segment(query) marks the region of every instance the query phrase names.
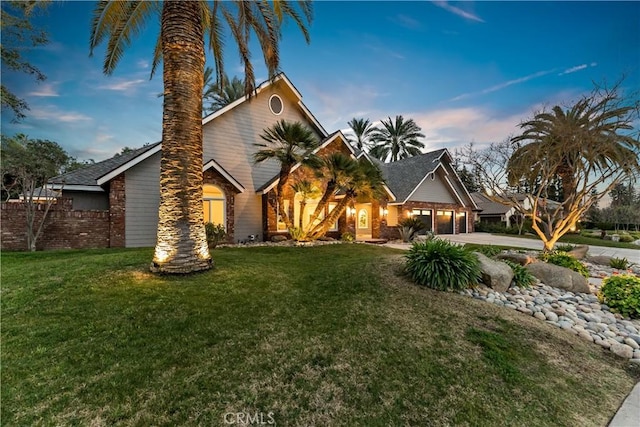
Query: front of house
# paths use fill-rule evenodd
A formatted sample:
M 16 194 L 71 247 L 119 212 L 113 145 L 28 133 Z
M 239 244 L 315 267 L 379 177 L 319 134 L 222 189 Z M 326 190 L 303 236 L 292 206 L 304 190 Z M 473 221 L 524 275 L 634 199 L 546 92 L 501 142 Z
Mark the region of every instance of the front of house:
M 379 165 L 386 181 L 385 195 L 378 200 L 355 200 L 330 228 L 327 235 L 337 238 L 348 231 L 361 240 L 398 238 L 397 224 L 404 218 L 417 215 L 436 234 L 466 233 L 472 231 L 474 213 L 478 208 L 452 167 L 450 154 L 444 149 L 388 164 L 382 164 L 355 150 L 340 131 L 328 134 L 302 101 L 302 96 L 283 73 L 260 86 L 254 96 L 242 98 L 203 119 L 203 209 L 205 221 L 224 225 L 230 242 L 245 241 L 249 239 L 268 240 L 277 234 L 287 235 L 288 231 L 269 201 L 274 198 L 280 165 L 273 160 L 255 164 L 253 159 L 262 131 L 281 120 L 303 122 L 321 142 L 315 153 L 320 156 L 337 151 L 353 158 L 363 158 Z M 49 186 L 61 191 L 64 198 L 72 199 L 71 210 L 107 210 L 109 214 L 109 247 L 147 247 L 155 245 L 158 217 L 161 143 L 156 143 L 52 179 Z M 288 187 L 284 206 L 294 224 L 306 226 L 319 200 L 309 199 L 301 212 L 300 196 Z M 310 173 L 302 166 L 295 165 L 292 182 Z M 340 196 L 336 196 L 327 206 L 321 218 L 336 206 Z

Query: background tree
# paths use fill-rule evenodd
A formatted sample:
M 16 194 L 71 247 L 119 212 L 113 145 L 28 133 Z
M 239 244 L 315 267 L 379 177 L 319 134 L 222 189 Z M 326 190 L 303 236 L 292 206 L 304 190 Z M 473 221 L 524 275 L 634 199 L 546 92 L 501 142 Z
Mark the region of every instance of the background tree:
M 354 135 L 355 136 L 348 135 L 347 138 L 352 145 L 360 150 L 363 150 L 368 147 L 372 133 L 376 128 L 370 121 L 369 119 L 362 119 L 352 118 L 347 124 L 349 125 Z
M 203 2 L 189 1 L 140 2 L 136 1 L 100 1 L 94 11 L 90 42 L 91 52 L 107 38 L 107 48 L 103 67 L 106 74 L 111 74 L 134 35 L 138 34 L 150 15 L 160 15 L 160 37 L 156 45 L 152 65 L 152 76 L 160 61 L 163 60 L 163 111 L 159 217 L 157 242 L 151 267 L 152 271 L 171 273 L 186 273 L 211 268 L 212 262 L 207 244 L 202 207 L 202 106 L 204 82 L 205 38 L 207 33 L 218 82 L 224 77 L 223 57 L 223 38 L 226 25 L 238 49 L 244 69 L 246 94 L 254 90 L 255 75 L 250 53 L 250 37 L 255 36 L 260 47 L 269 76 L 274 76 L 279 69 L 279 43 L 281 36 L 281 26 L 286 19 L 292 19 L 300 29 L 308 43 L 309 37 L 306 25 L 311 21 L 311 3 L 302 1 L 297 3 L 302 16 L 289 1 L 268 2 L 224 1 Z
M 45 32 L 32 26 L 30 19 L 35 12 L 46 5 L 49 1 L 1 1 L 1 16 L 0 25 L 2 36 L 2 40 L 0 44 L 0 54 L 3 71 L 9 70 L 23 72 L 35 76 L 37 81 L 42 81 L 47 78 L 39 69 L 31 64 L 22 57 L 21 51 L 26 48 L 47 44 L 48 40 Z M 29 110 L 28 103 L 17 96 L 2 82 L 1 89 L 1 100 L 2 110 L 10 109 L 14 117 L 13 121 L 19 121 L 25 117 L 25 110 Z
M 276 214 L 280 216 L 289 230 L 294 226 L 288 212 L 284 208 L 284 190 L 287 185 L 294 166 L 300 162 L 311 164 L 317 159 L 311 155 L 312 151 L 319 146 L 319 142 L 311 130 L 300 122 L 289 122 L 285 120 L 280 120 L 272 126 L 264 130 L 260 136 L 264 143 L 256 143 L 255 146 L 260 148 L 254 155 L 254 162 L 259 163 L 271 160 L 275 161 L 280 165 L 279 178 L 276 188 L 276 204 L 271 206 Z
M 388 121 L 382 120 L 382 127 L 374 130 L 370 136 L 373 146 L 369 153 L 381 161 L 395 161 L 420 154 L 425 145 L 417 139 L 425 137 L 425 135 L 421 133 L 421 129 L 412 119 L 406 120 L 401 115 L 397 115 L 394 122 L 389 116 Z
M 246 95 L 244 82 L 236 76 L 231 79 L 225 74 L 221 82 L 215 82 L 206 88 L 204 95 L 204 99 L 206 110 L 209 113 L 213 112 L 230 104 Z
M 62 173 L 68 164 L 73 160 L 60 145 L 53 141 L 36 139 L 32 140 L 22 133 L 11 137 L 2 136 L 0 159 L 3 191 L 7 198 L 17 198 L 22 195 L 25 206 L 26 218 L 27 250 L 36 251 L 36 243 L 42 232 L 45 221 L 51 207 L 57 201 L 57 196 L 45 185 L 49 179 Z M 37 211 L 42 211 L 42 216 L 38 221 L 37 217 Z

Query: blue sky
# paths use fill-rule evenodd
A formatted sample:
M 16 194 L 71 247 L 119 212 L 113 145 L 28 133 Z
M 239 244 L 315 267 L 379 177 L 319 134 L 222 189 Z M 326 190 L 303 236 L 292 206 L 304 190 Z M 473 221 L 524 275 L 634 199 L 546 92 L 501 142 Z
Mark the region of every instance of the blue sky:
M 422 127 L 428 150 L 444 147 L 453 149 L 473 141 L 479 145 L 501 140 L 518 131 L 517 125 L 542 107 L 571 102 L 591 90 L 593 81 L 613 83 L 625 74 L 625 88 L 640 89 L 640 2 L 459 2 L 315 1 L 310 46 L 293 25 L 285 27 L 281 47 L 282 68 L 303 95 L 303 101 L 329 132 L 346 128 L 351 117 L 365 117 L 375 121 L 400 114 L 413 119 Z M 55 1 L 35 22 L 49 32 L 50 44 L 24 52 L 26 57 L 47 75 L 47 81 L 39 83 L 27 75 L 2 72 L 2 80 L 29 103 L 31 108 L 22 124 L 12 124 L 10 114 L 2 114 L 2 134 L 10 135 L 21 132 L 31 137 L 54 140 L 79 159 L 104 160 L 125 146 L 134 147 L 160 140 L 162 103 L 156 95 L 162 91 L 161 71 L 149 81 L 149 65 L 159 26 L 154 21 L 131 45 L 113 76 L 102 75 L 103 45 L 89 58 L 89 28 L 94 2 Z M 240 75 L 238 56 L 229 39 L 226 57 L 226 73 Z M 258 80 L 268 77 L 259 60 L 259 51 L 254 51 Z

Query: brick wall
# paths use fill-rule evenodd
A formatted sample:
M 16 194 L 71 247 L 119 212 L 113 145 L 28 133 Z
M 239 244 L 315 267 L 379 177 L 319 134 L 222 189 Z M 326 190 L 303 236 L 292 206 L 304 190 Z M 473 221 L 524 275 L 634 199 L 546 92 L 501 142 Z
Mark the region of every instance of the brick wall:
M 52 206 L 47 216 L 43 230 L 36 243 L 37 250 L 57 249 L 84 248 L 104 248 L 109 247 L 109 211 L 77 211 L 71 210 L 71 199 L 64 199 L 57 204 Z M 21 203 L 1 203 L 0 209 L 1 250 L 27 250 L 26 221 L 26 212 L 25 205 Z M 36 212 L 36 224 L 39 224 L 44 213 L 44 206 L 39 206 L 40 209 Z
M 109 228 L 109 243 L 111 247 L 125 247 L 126 243 L 125 218 L 126 203 L 125 196 L 125 176 L 123 172 L 109 182 L 109 219 L 110 223 Z

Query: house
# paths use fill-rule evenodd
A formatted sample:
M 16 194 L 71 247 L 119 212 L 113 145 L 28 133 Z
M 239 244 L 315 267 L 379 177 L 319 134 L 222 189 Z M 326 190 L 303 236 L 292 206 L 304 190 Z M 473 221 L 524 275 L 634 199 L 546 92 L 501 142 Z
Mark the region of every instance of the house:
M 203 119 L 203 207 L 205 221 L 225 225 L 230 242 L 245 241 L 250 235 L 265 241 L 279 234 L 286 235 L 288 231 L 268 202 L 274 199 L 280 165 L 272 161 L 255 164 L 253 158 L 260 133 L 280 120 L 300 121 L 310 128 L 321 143 L 315 152 L 320 155 L 338 151 L 354 158 L 365 156 L 368 161 L 376 162 L 382 170 L 387 183 L 385 197 L 381 200 L 359 200 L 347 209 L 328 233 L 331 237 L 340 237 L 343 232 L 350 232 L 358 239 L 396 238 L 398 222 L 409 216 L 419 216 L 435 234 L 472 232 L 473 216 L 478 207 L 461 182 L 452 166 L 451 153 L 443 149 L 393 163 L 383 164 L 354 149 L 340 130 L 329 134 L 303 103 L 301 94 L 283 73 L 260 85 L 253 96 L 241 98 Z M 160 161 L 162 145 L 158 142 L 54 178 L 48 182 L 51 188 L 62 192 L 64 198 L 70 199 L 71 210 L 105 210 L 109 212 L 109 247 L 139 247 L 155 245 L 158 217 Z M 299 197 L 290 188 L 285 196 L 285 207 L 296 224 L 309 220 L 300 211 Z M 303 177 L 306 169 L 297 164 L 292 179 Z M 317 200 L 309 200 L 305 213 L 311 212 L 317 204 Z M 327 208 L 327 215 L 336 204 L 335 199 Z
M 504 204 L 491 199 L 486 195 L 479 192 L 475 192 L 470 194 L 481 211 L 476 213 L 475 221 L 487 224 L 501 225 L 507 227 L 516 227 L 524 216 L 515 207 Z M 528 194 L 514 194 L 509 197 L 518 202 L 518 203 L 530 217 L 532 206 L 532 201 Z M 549 207 L 555 210 L 561 208 L 561 203 L 546 199 L 541 199 L 541 203 L 547 203 Z

